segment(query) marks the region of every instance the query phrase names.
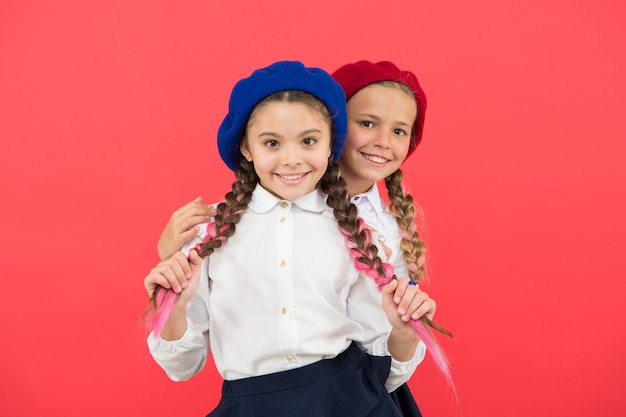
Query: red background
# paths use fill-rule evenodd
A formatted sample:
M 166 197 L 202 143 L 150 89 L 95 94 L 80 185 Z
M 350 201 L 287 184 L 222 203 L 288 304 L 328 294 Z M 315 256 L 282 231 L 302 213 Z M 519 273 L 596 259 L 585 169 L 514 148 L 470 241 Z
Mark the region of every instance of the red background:
M 215 202 L 233 179 L 216 155 L 215 134 L 234 82 L 257 68 L 281 59 L 297 59 L 330 70 L 357 59 L 389 59 L 416 72 L 430 99 L 423 142 L 405 168 L 409 185 L 424 209 L 431 260 L 430 294 L 439 301 L 438 321 L 455 333 L 455 339 L 441 341 L 451 361 L 458 392 L 458 403 L 428 357 L 410 383 L 425 416 L 605 416 L 626 414 L 625 340 L 626 244 L 626 117 L 626 6 L 620 0 L 432 1 L 194 1 L 110 0 L 0 1 L 0 204 L 2 299 L 0 303 L 0 416 L 107 416 L 203 416 L 218 402 L 221 380 L 211 365 L 188 383 L 171 383 L 149 356 L 138 320 L 147 299 L 141 281 L 157 260 L 155 243 L 172 210 L 198 195 Z

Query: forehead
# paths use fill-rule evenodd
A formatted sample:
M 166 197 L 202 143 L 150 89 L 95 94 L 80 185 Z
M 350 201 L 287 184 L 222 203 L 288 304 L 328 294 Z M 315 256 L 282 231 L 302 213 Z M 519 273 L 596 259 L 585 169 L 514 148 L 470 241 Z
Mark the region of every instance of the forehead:
M 348 110 L 350 113 L 357 112 L 367 112 L 373 115 L 393 115 L 406 121 L 414 122 L 417 114 L 417 106 L 413 96 L 395 83 L 393 84 L 373 84 L 365 87 L 352 96 L 348 102 Z
M 306 103 L 296 102 L 270 101 L 256 108 L 249 118 L 246 129 L 246 136 L 251 135 L 255 136 L 263 132 L 275 134 L 286 137 L 293 136 L 298 136 L 304 132 L 313 130 L 317 130 L 326 135 L 330 135 L 331 129 L 331 121 L 326 118 L 318 109 Z
M 355 98 L 361 97 L 382 96 L 387 96 L 402 97 L 411 101 L 415 104 L 415 99 L 412 93 L 405 88 L 402 84 L 396 82 L 386 81 L 384 82 L 371 84 L 363 88 L 353 95 L 348 102 L 352 101 Z
M 303 102 L 299 101 L 295 102 L 273 100 L 259 103 L 250 114 L 248 121 L 248 127 L 253 123 L 255 119 L 264 118 L 272 118 L 287 114 L 300 116 L 305 118 L 318 119 L 325 121 L 330 122 L 318 107 L 311 103 Z

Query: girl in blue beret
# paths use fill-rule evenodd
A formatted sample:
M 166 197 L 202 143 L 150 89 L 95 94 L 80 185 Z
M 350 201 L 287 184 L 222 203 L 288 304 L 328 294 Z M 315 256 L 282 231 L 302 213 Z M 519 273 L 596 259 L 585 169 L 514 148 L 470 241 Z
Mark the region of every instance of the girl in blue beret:
M 427 103 L 425 94 L 413 72 L 399 69 L 394 63 L 386 61 L 379 62 L 359 61 L 342 66 L 331 75 L 341 85 L 346 95 L 348 118 L 348 133 L 345 146 L 338 161 L 351 198 L 365 222 L 382 237 L 390 251 L 389 262 L 394 266 L 396 275 L 409 280 L 400 280 L 400 284 L 418 282 L 425 276 L 425 247 L 416 230 L 415 216 L 419 209 L 414 204 L 412 196 L 405 191 L 400 167 L 414 151 L 421 140 Z M 165 259 L 180 249 L 185 241 L 197 232 L 199 225 L 214 213 L 214 208 L 203 203 L 200 197 L 174 212 L 162 233 L 157 246 L 160 257 Z M 405 417 L 421 417 L 420 413 L 406 383 L 391 394 Z M 384 181 L 390 204 L 386 205 L 380 195 L 377 182 Z M 448 373 L 444 359 L 440 366 Z M 445 329 L 436 329 L 450 335 Z
M 256 71 L 233 88 L 228 113 L 218 130 L 218 146 L 222 159 L 235 172 L 236 180 L 208 224 L 201 224 L 199 233 L 187 241 L 182 251 L 159 263 L 143 281 L 153 301 L 147 313 L 148 326 L 153 330 L 147 339 L 152 356 L 173 380 L 185 380 L 202 370 L 210 349 L 217 368 L 224 379 L 220 404 L 209 416 L 402 416 L 389 393 L 407 381 L 424 355 L 424 335 L 415 332 L 415 319 L 433 316 L 437 305 L 426 294 L 404 280 L 394 280 L 393 267 L 381 259 L 382 248 L 358 216 L 335 161 L 341 153 L 346 133 L 345 96 L 341 87 L 324 71 L 294 62 L 280 62 Z

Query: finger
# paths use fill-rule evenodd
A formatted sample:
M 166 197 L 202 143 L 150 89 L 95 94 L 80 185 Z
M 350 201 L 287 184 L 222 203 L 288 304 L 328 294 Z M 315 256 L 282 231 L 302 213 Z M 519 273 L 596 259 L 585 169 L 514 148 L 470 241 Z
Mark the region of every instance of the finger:
M 194 227 L 203 223 L 207 223 L 210 219 L 210 217 L 206 215 L 192 215 L 187 217 L 179 219 L 176 226 L 176 233 L 182 233 L 186 231 L 190 230 Z
M 172 287 L 173 274 L 171 273 L 171 269 L 169 265 L 165 264 L 160 264 L 155 267 L 145 279 L 144 282 L 145 287 L 151 292 L 158 286 L 160 286 L 166 289 L 171 289 Z
M 215 212 L 215 208 L 212 206 L 202 203 L 191 203 L 191 205 L 186 213 L 187 215 L 208 216 Z
M 436 303 L 432 298 L 427 298 L 423 303 L 419 305 L 411 315 L 411 319 L 417 320 L 423 316 L 425 316 L 432 320 L 436 310 Z
M 216 208 L 211 205 L 201 204 L 197 206 L 198 213 L 197 211 L 197 215 L 209 217 L 214 216 L 217 212 Z
M 424 315 L 433 315 L 437 304 L 428 295 L 428 294 L 416 288 L 414 294 L 410 294 L 415 287 L 409 287 L 402 303 L 406 303 L 406 308 L 401 311 L 402 319 L 406 321 L 409 319 L 418 319 Z M 399 308 L 399 312 L 404 305 Z
M 189 255 L 189 260 L 192 277 L 191 279 L 195 279 L 199 277 L 200 275 L 201 267 L 203 262 L 203 258 L 199 256 L 197 251 L 196 250 L 192 250 Z
M 164 288 L 169 289 L 169 282 L 157 271 L 154 268 L 144 279 L 144 287 L 147 291 L 149 296 L 151 297 L 155 289 L 159 286 Z
M 177 265 L 180 269 L 180 271 L 176 271 L 181 273 L 180 274 L 185 280 L 191 277 L 191 267 L 188 259 L 182 252 L 178 252 L 171 258 L 176 261 Z
M 203 259 L 199 256 L 198 252 L 194 249 L 193 251 L 192 249 L 189 255 L 189 262 L 192 272 L 194 272 L 199 269 L 203 261 Z
M 395 307 L 394 298 L 394 293 L 398 284 L 398 280 L 394 279 L 389 282 L 389 283 L 385 285 L 381 288 L 383 307 Z
M 202 223 L 208 221 L 205 219 L 216 213 L 213 207 L 208 205 L 204 204 L 201 197 L 197 197 L 197 198 L 181 207 L 172 214 L 171 220 L 175 225 L 180 227 L 183 224 L 191 217 L 198 216 L 206 218 L 199 222 L 196 223 Z
M 166 281 L 163 285 L 160 281 L 159 284 L 166 288 L 171 289 L 177 293 L 180 293 L 182 290 L 179 280 L 177 276 L 176 269 L 178 269 L 176 264 L 169 264 L 160 266 L 157 271 Z
M 398 286 L 394 294 L 394 302 L 398 305 L 400 304 L 403 298 L 406 291 L 407 287 L 409 287 L 408 282 L 410 281 L 406 278 L 399 278 L 397 279 L 398 283 Z
M 173 290 L 178 293 L 182 291 L 183 288 L 187 287 L 187 279 L 191 277 L 191 271 L 186 257 L 180 252 L 178 252 L 167 261 L 162 270 L 162 274 L 167 278 L 170 285 Z
M 183 243 L 192 238 L 198 234 L 200 230 L 200 226 L 195 226 L 190 229 L 186 231 L 181 233 L 178 240 Z
M 407 285 L 404 296 L 401 301 L 398 305 L 398 312 L 403 318 L 406 322 L 410 317 L 411 319 L 413 313 L 419 308 L 422 303 L 429 299 L 426 293 L 418 289 L 418 287 L 413 285 Z
M 189 210 L 196 204 L 199 204 L 194 200 L 192 201 L 187 203 L 181 207 L 174 211 L 171 217 L 173 218 L 177 218 L 183 215 Z

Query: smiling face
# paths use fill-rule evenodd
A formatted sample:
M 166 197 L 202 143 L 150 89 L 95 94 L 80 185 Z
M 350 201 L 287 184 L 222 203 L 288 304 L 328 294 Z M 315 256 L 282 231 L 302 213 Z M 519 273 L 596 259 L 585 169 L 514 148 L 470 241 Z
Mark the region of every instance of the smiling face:
M 342 176 L 346 182 L 351 196 L 364 192 L 371 188 L 375 182 L 382 180 L 398 169 L 407 156 L 411 135 L 417 112 L 417 108 L 414 98 L 399 87 L 387 86 L 372 84 L 360 90 L 347 102 L 348 118 L 348 134 L 344 148 L 339 160 L 341 167 Z
M 262 187 L 281 199 L 294 200 L 314 190 L 327 168 L 331 151 L 331 130 L 330 121 L 311 105 L 299 102 L 269 101 L 258 106 L 251 115 L 246 130 L 246 136 L 241 145 L 240 149 L 245 158 L 253 163 Z

